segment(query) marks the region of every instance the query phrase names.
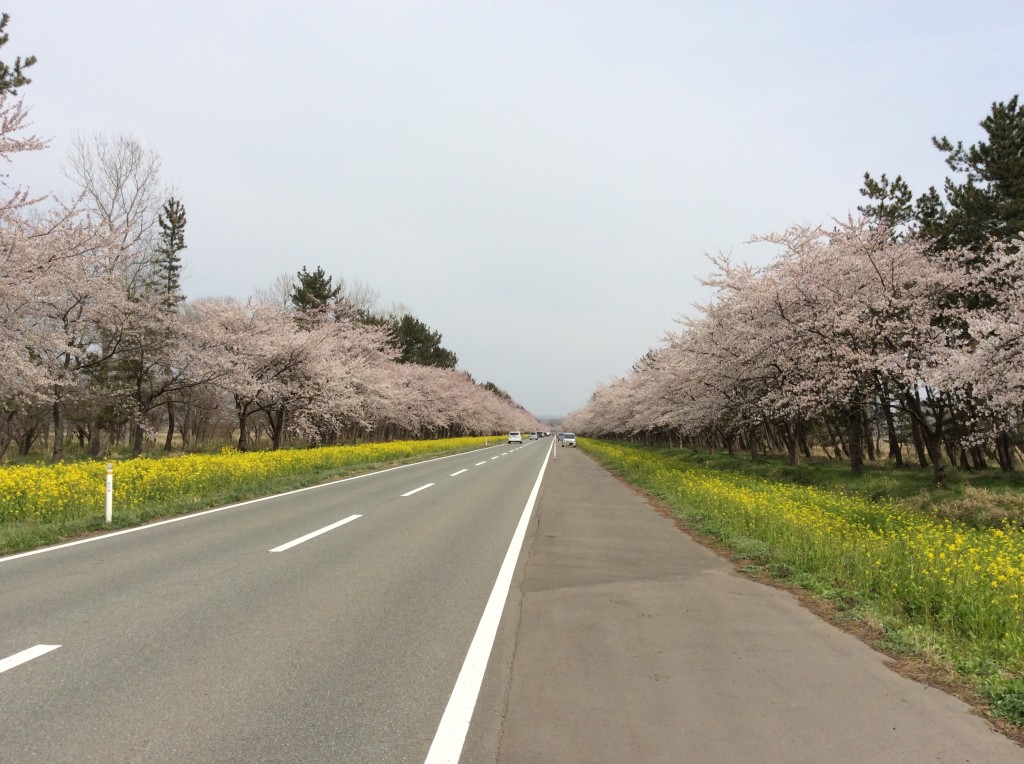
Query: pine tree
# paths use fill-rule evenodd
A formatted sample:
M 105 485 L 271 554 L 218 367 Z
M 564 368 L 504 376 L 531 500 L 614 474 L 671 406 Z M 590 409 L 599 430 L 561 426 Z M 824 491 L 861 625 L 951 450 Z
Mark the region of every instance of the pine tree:
M 944 191 L 949 207 L 935 223 L 922 226 L 922 233 L 933 237 L 946 246 L 963 246 L 980 253 L 994 241 L 1007 241 L 1024 230 L 1024 105 L 1018 105 L 1018 96 L 1014 95 L 1008 102 L 994 102 L 991 113 L 980 123 L 988 138 L 966 148 L 960 140 L 955 145 L 946 137 L 932 139 L 933 145 L 946 154 L 945 163 L 951 169 L 965 178 L 961 183 L 947 177 L 944 186 Z
M 314 272 L 309 272 L 304 265 L 297 275 L 297 280 L 293 287 L 291 298 L 291 303 L 299 313 L 297 320 L 300 324 L 309 324 L 327 319 L 333 311 L 337 310 L 344 290 L 344 283 L 333 286 L 333 278 L 327 275 L 319 265 Z
M 960 177 L 946 177 L 941 194 L 933 185 L 910 206 L 911 191 L 900 175 L 890 182 L 885 173 L 877 181 L 867 172 L 860 194 L 875 202 L 858 208 L 869 218 L 894 229 L 905 225 L 933 242 L 933 250 L 941 251 L 964 247 L 983 260 L 993 242 L 1007 242 L 1024 230 L 1024 108 L 1015 94 L 1008 102 L 993 102 L 990 114 L 979 123 L 987 138 L 966 148 L 961 140 L 954 143 L 944 136 L 931 138 L 933 145 L 945 155 L 945 164 Z
M 405 314 L 392 328 L 393 345 L 402 352 L 399 361 L 403 363 L 412 363 L 443 368 L 455 368 L 458 360 L 457 355 L 441 345 L 442 335 L 411 315 Z
M 0 94 L 7 93 L 17 97 L 17 89 L 32 82 L 24 73 L 24 70 L 35 64 L 37 60 L 35 56 L 29 56 L 22 60 L 20 56 L 15 59 L 13 68 L 0 60 Z M 8 13 L 3 13 L 0 17 L 0 49 L 9 42 L 9 35 L 6 30 L 10 17 Z
M 181 259 L 179 253 L 185 248 L 184 231 L 187 220 L 184 205 L 172 196 L 164 205 L 158 217 L 158 224 L 161 230 L 156 250 L 157 285 L 160 291 L 162 304 L 168 309 L 173 308 L 184 299 L 180 287 Z
M 861 206 L 857 209 L 876 225 L 884 224 L 896 237 L 902 228 L 914 221 L 913 194 L 904 179 L 898 175 L 891 182 L 884 172 L 877 181 L 866 171 L 864 177 L 864 184 L 859 193 L 875 203 Z

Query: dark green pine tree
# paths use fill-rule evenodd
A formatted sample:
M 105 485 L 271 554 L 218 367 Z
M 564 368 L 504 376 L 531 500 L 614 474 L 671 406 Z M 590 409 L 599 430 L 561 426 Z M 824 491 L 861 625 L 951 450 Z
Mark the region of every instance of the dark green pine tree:
M 401 353 L 399 360 L 403 363 L 412 363 L 443 368 L 455 368 L 458 360 L 457 355 L 441 345 L 442 336 L 439 332 L 430 330 L 428 326 L 411 315 L 406 314 L 392 326 L 392 343 Z
M 510 403 L 514 403 L 511 395 L 492 382 L 488 381 L 483 383 L 482 387 L 501 399 Z
M 30 79 L 25 75 L 24 70 L 35 64 L 37 60 L 35 56 L 29 56 L 22 60 L 20 56 L 16 59 L 12 67 L 0 60 L 0 93 L 9 93 L 16 96 L 18 88 L 31 83 Z M 9 42 L 9 34 L 6 30 L 10 17 L 8 13 L 3 13 L 0 17 L 0 49 Z
M 949 209 L 932 224 L 922 227 L 922 233 L 929 235 L 947 246 L 963 246 L 981 254 L 991 241 L 1007 241 L 1024 231 L 1024 105 L 1019 105 L 1016 94 L 1007 102 L 994 102 L 990 113 L 980 124 L 986 134 L 986 139 L 965 148 L 962 142 L 953 143 L 946 137 L 931 139 L 936 148 L 946 154 L 945 161 L 948 167 L 961 176 L 962 182 L 947 178 L 943 187 Z
M 932 137 L 932 144 L 945 155 L 945 164 L 959 176 L 945 179 L 942 194 L 933 186 L 910 206 L 911 190 L 900 175 L 890 182 L 884 173 L 877 181 L 867 172 L 860 194 L 875 202 L 858 208 L 870 218 L 893 228 L 907 226 L 934 242 L 936 252 L 963 246 L 982 259 L 993 241 L 1007 242 L 1024 231 L 1024 108 L 1016 94 L 1008 102 L 993 102 L 990 114 L 979 123 L 986 135 L 985 139 L 966 148 L 961 141 L 954 143 L 946 137 Z
M 864 177 L 864 184 L 859 193 L 874 203 L 858 206 L 858 210 L 876 225 L 883 225 L 891 231 L 894 237 L 899 237 L 907 226 L 914 221 L 913 195 L 907 183 L 899 175 L 891 181 L 884 172 L 877 181 L 866 171 Z
M 180 252 L 186 248 L 184 233 L 187 220 L 184 205 L 172 196 L 164 205 L 158 217 L 160 232 L 156 249 L 156 260 L 157 284 L 162 305 L 167 309 L 171 309 L 184 299 L 180 287 L 181 261 Z
M 337 307 L 344 288 L 343 284 L 334 287 L 332 277 L 326 275 L 323 269 L 318 266 L 315 271 L 309 272 L 304 265 L 297 275 L 297 280 L 293 287 L 291 298 L 292 304 L 300 314 L 297 320 L 301 323 L 318 320 L 324 320 Z

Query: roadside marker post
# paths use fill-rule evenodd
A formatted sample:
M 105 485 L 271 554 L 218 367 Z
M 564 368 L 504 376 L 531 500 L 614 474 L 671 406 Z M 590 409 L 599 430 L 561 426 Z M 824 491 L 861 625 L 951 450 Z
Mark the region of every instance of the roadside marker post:
M 112 505 L 113 483 L 113 468 L 112 463 L 108 463 L 106 469 L 106 485 L 105 508 L 105 522 L 108 524 L 112 523 Z

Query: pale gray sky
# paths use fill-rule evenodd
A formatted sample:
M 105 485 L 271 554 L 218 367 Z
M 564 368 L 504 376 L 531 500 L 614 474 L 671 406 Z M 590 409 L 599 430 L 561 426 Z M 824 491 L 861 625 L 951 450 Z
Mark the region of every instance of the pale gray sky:
M 304 266 L 374 286 L 385 303 L 400 301 L 436 331 L 477 381 L 493 381 L 537 415 L 563 414 L 584 404 L 597 383 L 622 374 L 705 294 L 697 282 L 709 269 L 704 254 L 724 250 L 750 262 L 764 262 L 770 253 L 743 243 L 750 237 L 804 223 L 825 223 L 856 209 L 863 172 L 903 174 L 919 194 L 947 172 L 930 136 L 977 141 L 991 104 L 1024 91 L 1024 5 L 1018 0 L 835 2 L 395 2 L 64 0 L 19 0 L 3 5 L 12 18 L 3 60 L 34 53 L 33 83 L 23 90 L 37 134 L 53 139 L 50 150 L 15 162 L 9 179 L 38 192 L 66 189 L 60 169 L 74 135 L 129 133 L 163 157 L 163 178 L 177 188 L 188 213 L 185 288 L 187 296 L 244 296 Z

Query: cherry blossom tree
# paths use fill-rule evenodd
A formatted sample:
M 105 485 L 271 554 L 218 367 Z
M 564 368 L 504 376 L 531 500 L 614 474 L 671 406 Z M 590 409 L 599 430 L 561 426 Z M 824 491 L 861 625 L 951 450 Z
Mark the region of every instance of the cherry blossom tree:
M 759 439 L 784 443 L 793 461 L 806 449 L 806 427 L 820 421 L 839 439 L 855 473 L 862 468 L 867 422 L 875 410 L 894 403 L 922 434 L 922 448 L 938 482 L 944 477 L 944 451 L 959 446 L 962 461 L 966 447 L 1004 437 L 1020 418 L 1020 350 L 1019 241 L 998 246 L 983 270 L 956 251 L 937 256 L 920 237 L 895 238 L 884 226 L 850 218 L 832 228 L 800 227 L 758 239 L 780 246 L 776 260 L 761 269 L 733 265 L 724 255 L 711 259 L 716 271 L 703 282 L 716 289 L 716 298 L 666 338 L 666 345 L 646 355 L 628 376 L 596 391 L 589 404 L 566 420 L 567 426 L 594 433 L 633 437 L 639 434 L 731 442 L 737 434 L 756 457 Z M 1009 463 L 1012 450 L 1003 442 L 999 463 Z M 963 299 L 973 288 L 987 295 L 986 300 Z M 831 436 L 819 441 L 828 449 Z
M 338 309 L 297 317 L 288 281 L 254 298 L 185 301 L 178 288 L 178 253 L 183 247 L 184 208 L 159 181 L 160 158 L 131 136 L 76 138 L 65 172 L 80 188 L 74 201 L 53 198 L 45 211 L 27 191 L 16 187 L 0 200 L 0 385 L 0 459 L 19 432 L 23 452 L 47 429 L 53 442 L 52 459 L 61 460 L 69 426 L 94 457 L 102 454 L 104 431 L 111 441 L 129 434 L 133 454 L 142 453 L 145 435 L 167 418 L 169 446 L 177 407 L 182 407 L 182 444 L 230 412 L 237 426 L 239 449 L 251 447 L 250 435 L 264 419 L 275 449 L 289 436 L 312 444 L 364 438 L 429 437 L 497 431 L 511 426 L 541 428 L 535 418 L 508 398 L 477 384 L 459 369 L 400 364 L 389 326 L 408 309 L 395 305 L 392 316 L 372 317 L 377 292 L 359 282 L 333 295 Z M 27 134 L 27 112 L 14 89 L 29 82 L 21 70 L 33 62 L 28 59 L 0 72 L 0 159 L 9 162 L 19 153 L 43 148 L 46 142 Z

